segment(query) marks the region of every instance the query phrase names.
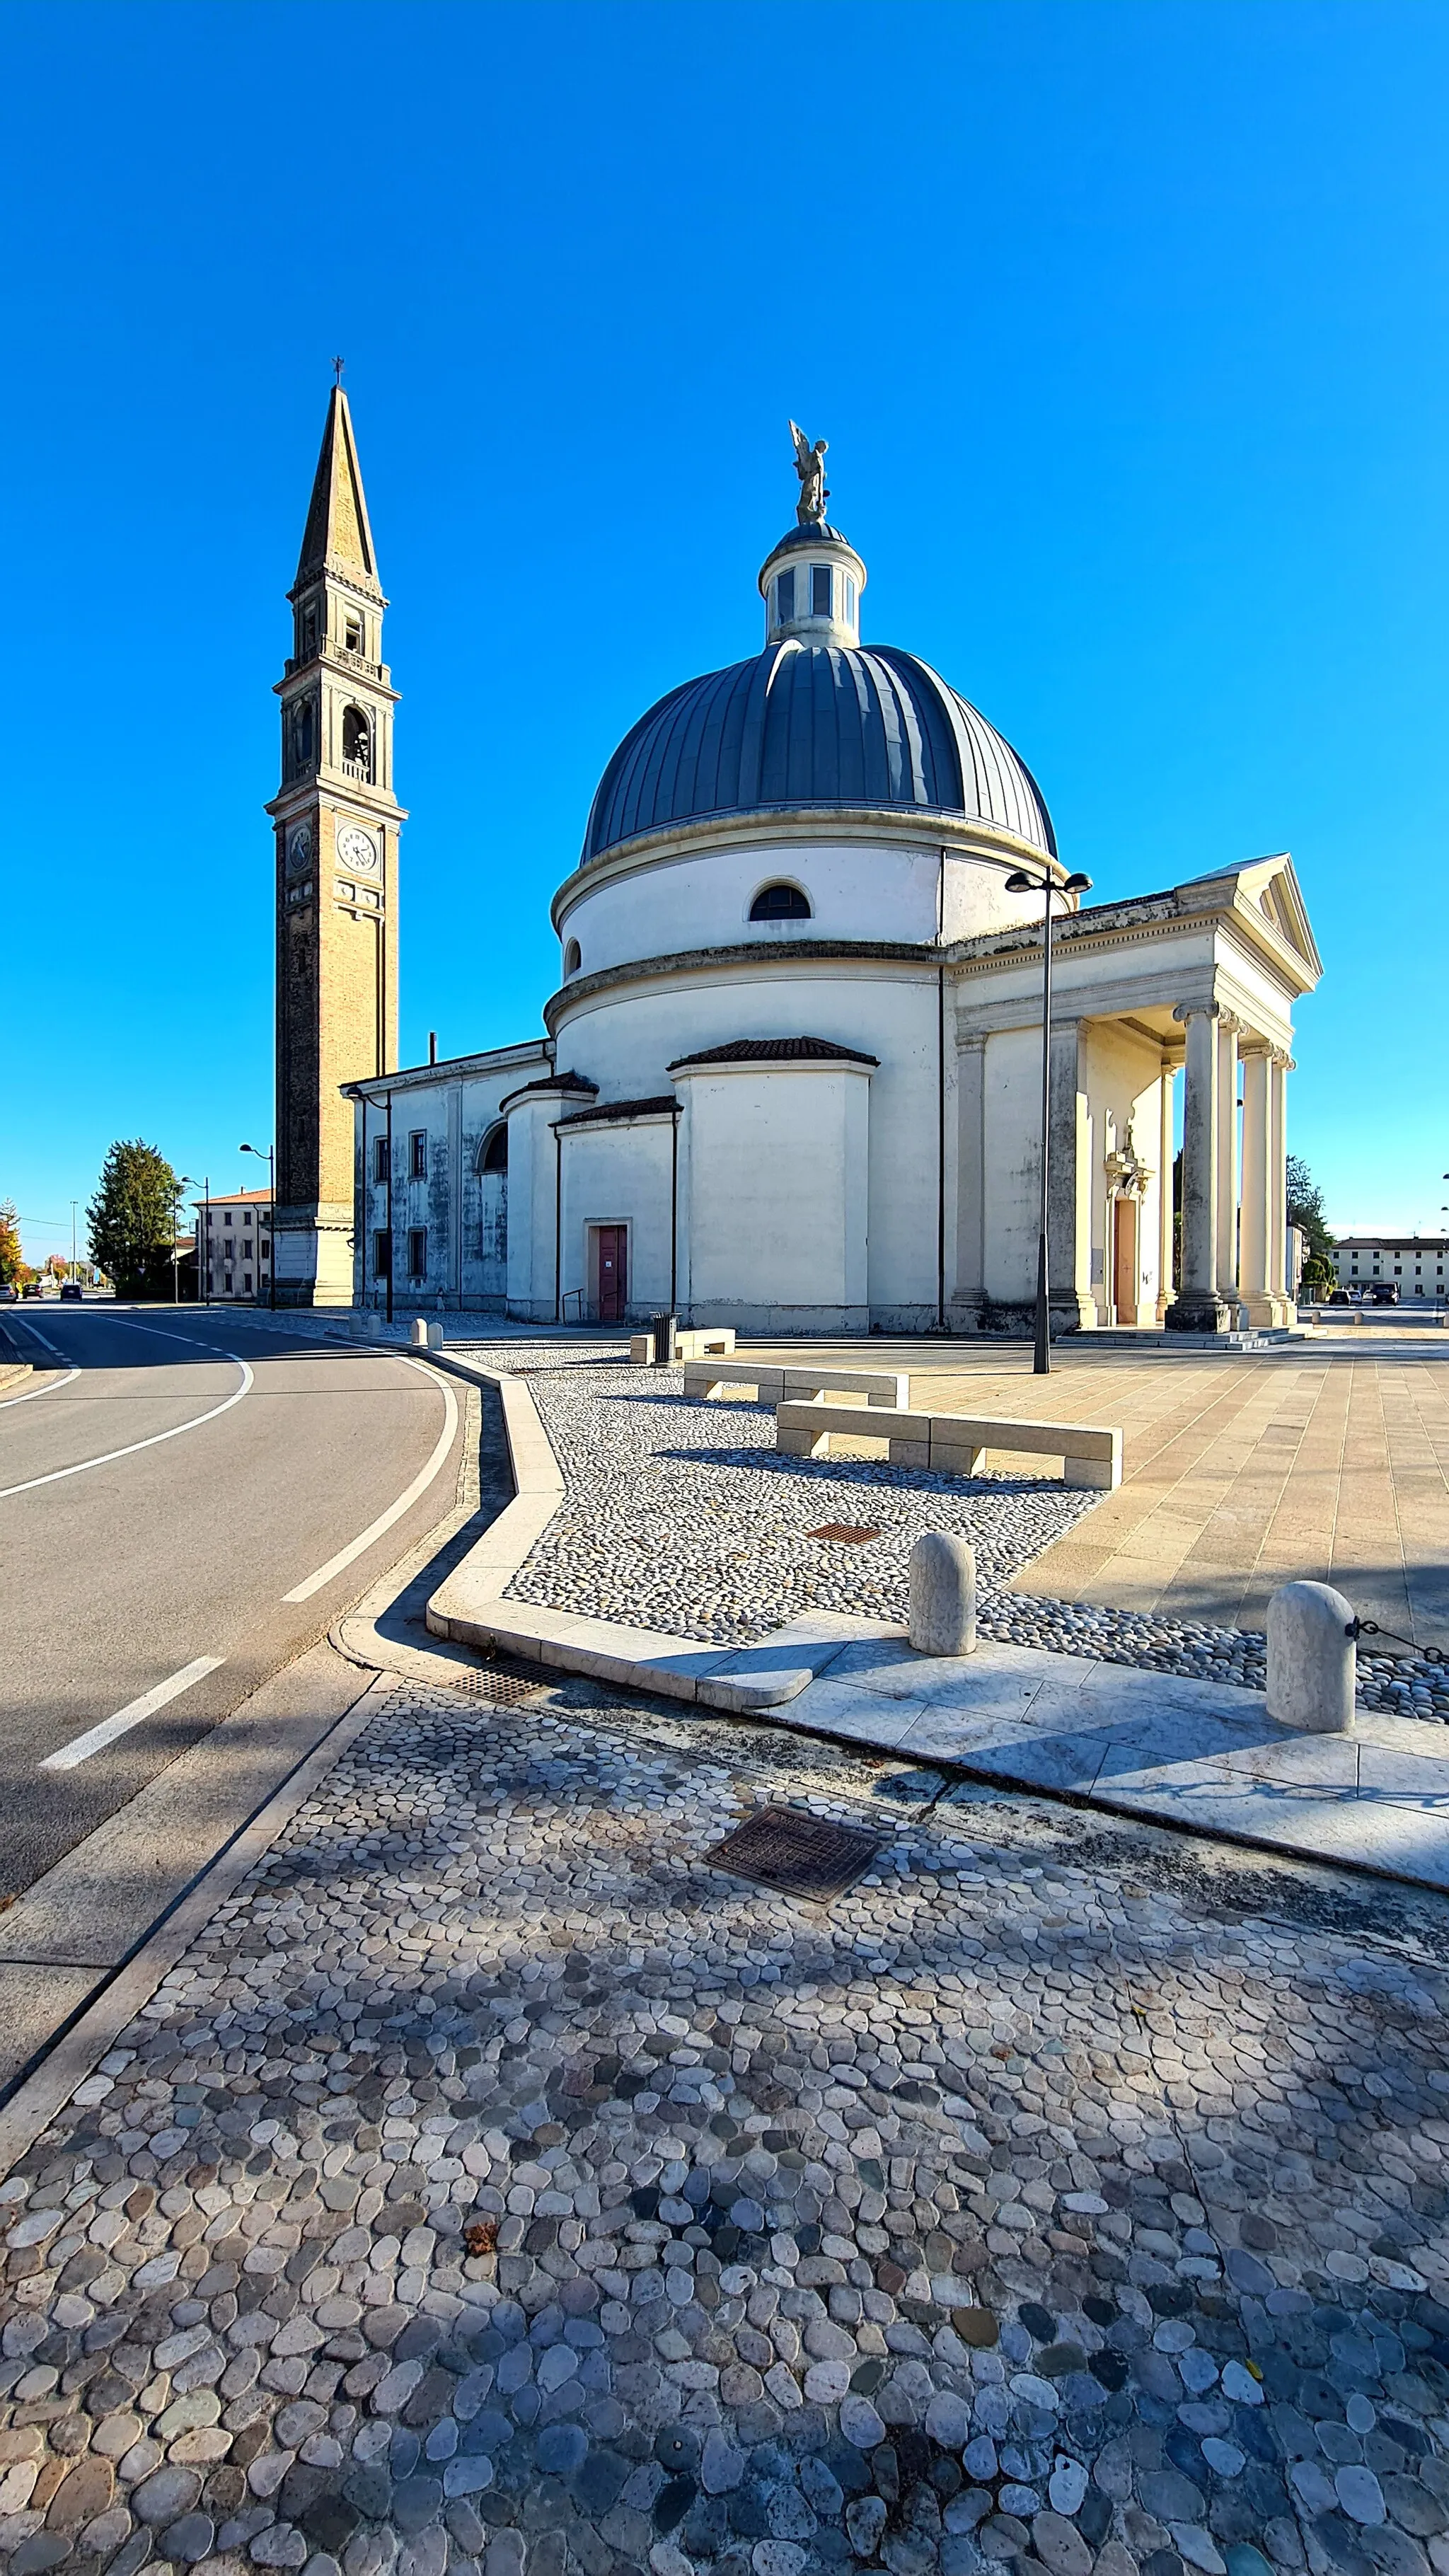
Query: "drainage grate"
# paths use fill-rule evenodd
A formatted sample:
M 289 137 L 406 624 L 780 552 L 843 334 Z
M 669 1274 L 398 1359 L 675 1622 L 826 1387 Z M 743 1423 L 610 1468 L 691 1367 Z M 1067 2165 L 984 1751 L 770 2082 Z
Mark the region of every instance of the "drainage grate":
M 538 1695 L 544 1686 L 538 1681 L 522 1676 L 499 1672 L 456 1669 L 447 1675 L 447 1686 L 477 1696 L 491 1704 L 502 1707 L 520 1705 Z
M 881 1849 L 884 1837 L 868 1829 L 843 1825 L 790 1807 L 759 1810 L 705 1856 L 712 1865 L 790 1896 L 819 1900 L 840 1896 L 865 1874 Z
M 866 1525 L 828 1524 L 805 1533 L 811 1538 L 849 1545 L 861 1545 L 881 1535 L 880 1528 Z

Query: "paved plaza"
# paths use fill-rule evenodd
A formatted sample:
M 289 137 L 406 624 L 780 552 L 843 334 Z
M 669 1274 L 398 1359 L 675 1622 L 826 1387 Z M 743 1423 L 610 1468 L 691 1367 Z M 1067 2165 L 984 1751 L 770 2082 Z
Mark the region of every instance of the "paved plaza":
M 1214 1855 L 1211 1847 L 952 1786 L 938 1772 L 632 1706 L 578 1683 L 504 1710 L 444 1686 L 380 1684 L 370 1724 L 5 2184 L 0 2551 L 14 2576 L 52 2568 L 425 2576 L 800 2576 L 849 2567 L 959 2576 L 993 2565 L 1072 2576 L 1449 2569 L 1449 2247 L 1443 2223 L 1449 2096 L 1442 1902 Z M 801 1903 L 725 1875 L 710 1855 L 762 1803 L 873 1828 L 880 1843 L 866 1877 L 831 1905 Z
M 1449 1334 L 1361 1326 L 1369 1353 L 1349 1356 L 1338 1342 L 1300 1342 L 1260 1353 L 1220 1354 L 1103 1347 L 1094 1336 L 1054 1345 L 1050 1380 L 1034 1379 L 1022 1345 L 870 1341 L 871 1365 L 909 1369 L 925 1403 L 961 1410 L 1120 1424 L 1124 1432 L 1124 1483 L 1015 1579 L 1015 1590 L 1179 1619 L 1262 1629 L 1271 1591 L 1291 1579 L 1331 1580 L 1366 1614 L 1430 1652 L 1449 1647 L 1449 1346 Z M 814 1346 L 779 1345 L 769 1355 L 814 1356 Z

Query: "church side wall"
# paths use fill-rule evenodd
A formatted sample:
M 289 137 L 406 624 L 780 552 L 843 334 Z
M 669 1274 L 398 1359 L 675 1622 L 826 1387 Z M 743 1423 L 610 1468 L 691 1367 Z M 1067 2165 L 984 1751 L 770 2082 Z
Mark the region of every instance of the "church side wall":
M 412 1311 L 504 1310 L 508 1273 L 500 1223 L 511 1177 L 485 1179 L 477 1169 L 482 1143 L 499 1121 L 502 1101 L 548 1066 L 543 1046 L 513 1052 L 513 1062 L 478 1076 L 440 1068 L 436 1077 L 392 1087 L 394 1272 L 394 1304 Z M 384 1306 L 387 1284 L 375 1275 L 374 1240 L 388 1226 L 389 1188 L 375 1178 L 376 1141 L 386 1135 L 386 1079 L 378 1078 L 372 1102 L 356 1105 L 356 1152 L 362 1175 L 363 1241 L 354 1251 L 354 1293 L 362 1304 Z M 420 1279 L 410 1270 L 410 1239 L 420 1232 L 426 1237 L 426 1270 Z M 413 1174 L 412 1138 L 423 1135 L 424 1173 Z
M 992 1306 L 1014 1310 L 1017 1316 L 1036 1296 L 1039 1220 L 1039 1147 L 1041 1084 L 1040 1028 L 1001 1031 L 988 1037 L 982 1050 L 980 1171 L 981 1179 L 981 1300 L 988 1325 Z M 963 1202 L 969 1187 L 963 1180 Z

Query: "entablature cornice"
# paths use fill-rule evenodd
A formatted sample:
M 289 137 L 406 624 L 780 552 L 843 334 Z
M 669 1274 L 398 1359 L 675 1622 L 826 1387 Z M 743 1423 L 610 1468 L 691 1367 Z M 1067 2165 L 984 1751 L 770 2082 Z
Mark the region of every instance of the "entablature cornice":
M 940 952 L 928 942 L 765 941 L 695 950 L 624 963 L 573 978 L 545 1001 L 542 1017 L 552 1037 L 580 1005 L 624 993 L 631 986 L 660 989 L 672 983 L 697 983 L 724 974 L 757 972 L 762 967 L 849 967 L 861 974 L 884 965 L 904 970 L 903 980 L 935 978 L 941 962 Z
M 1140 947 L 1158 939 L 1201 938 L 1205 930 L 1252 954 L 1260 965 L 1266 965 L 1294 1000 L 1315 989 L 1321 970 L 1288 942 L 1257 909 L 1240 899 L 1234 886 L 1230 899 L 1187 901 L 1198 889 L 1173 890 L 1053 920 L 1053 950 L 1064 967 L 1069 956 L 1087 956 L 1121 948 Z M 1044 934 L 1038 925 L 1004 930 L 950 943 L 944 954 L 962 978 L 991 972 L 1007 961 L 1041 955 Z

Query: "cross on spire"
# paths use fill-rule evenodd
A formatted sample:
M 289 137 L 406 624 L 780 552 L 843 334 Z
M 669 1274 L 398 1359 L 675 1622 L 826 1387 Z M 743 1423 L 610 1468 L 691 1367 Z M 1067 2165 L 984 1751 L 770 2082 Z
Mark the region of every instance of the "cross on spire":
M 335 356 L 333 362 L 336 385 L 341 387 L 345 362 L 341 356 Z

